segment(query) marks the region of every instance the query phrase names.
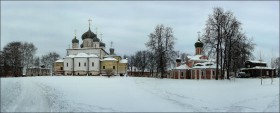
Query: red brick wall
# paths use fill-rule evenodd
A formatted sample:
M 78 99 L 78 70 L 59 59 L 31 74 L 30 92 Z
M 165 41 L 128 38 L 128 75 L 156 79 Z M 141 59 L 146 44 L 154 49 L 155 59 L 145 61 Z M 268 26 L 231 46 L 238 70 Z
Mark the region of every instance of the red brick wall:
M 206 70 L 206 79 L 211 79 L 211 70 Z

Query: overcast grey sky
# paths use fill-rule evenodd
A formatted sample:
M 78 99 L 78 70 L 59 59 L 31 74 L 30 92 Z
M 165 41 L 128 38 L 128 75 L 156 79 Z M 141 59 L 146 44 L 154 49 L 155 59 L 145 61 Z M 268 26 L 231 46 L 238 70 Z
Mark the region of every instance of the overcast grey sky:
M 103 33 L 103 40 L 106 44 L 107 51 L 110 46 L 110 41 L 114 41 L 115 52 L 120 55 L 128 54 L 132 54 L 138 50 L 146 49 L 145 44 L 148 40 L 148 35 L 153 32 L 156 25 L 163 24 L 173 28 L 175 37 L 177 38 L 175 45 L 175 50 L 187 53 L 194 54 L 194 44 L 197 39 L 197 31 L 203 31 L 208 15 L 213 13 L 213 7 L 221 7 L 225 10 L 231 10 L 237 18 L 242 22 L 242 26 L 248 37 L 253 37 L 253 40 L 256 45 L 254 54 L 257 59 L 261 50 L 267 61 L 272 56 L 279 56 L 279 1 L 214 1 L 127 1 L 65 1 L 44 1 L 40 2 L 36 1 L 14 1 L 10 2 L 6 1 L 1 1 L 1 49 L 8 43 L 12 41 L 22 41 L 33 42 L 38 49 L 36 56 L 40 56 L 49 52 L 54 51 L 58 53 L 63 57 L 66 55 L 66 49 L 70 46 L 76 30 L 79 41 L 82 42 L 81 35 L 88 30 L 88 18 L 92 19 L 92 29 L 95 33 L 95 27 L 98 27 L 98 34 Z

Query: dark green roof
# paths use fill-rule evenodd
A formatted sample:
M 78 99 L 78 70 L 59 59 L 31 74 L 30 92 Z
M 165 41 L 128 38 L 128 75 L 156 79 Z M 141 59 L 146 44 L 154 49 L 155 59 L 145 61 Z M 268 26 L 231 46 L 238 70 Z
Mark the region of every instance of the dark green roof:
M 94 39 L 93 37 L 93 42 L 99 42 L 100 41 L 99 38 L 95 37 Z
M 106 43 L 101 42 L 100 41 L 100 46 L 103 47 L 107 46 L 104 44 Z
M 96 34 L 94 34 L 90 29 L 82 35 L 82 40 L 86 39 L 87 38 L 91 38 L 92 39 L 96 38 Z
M 196 49 L 198 47 L 203 47 L 203 44 L 200 40 L 199 38 L 198 40 L 195 44 Z
M 72 38 L 72 43 L 79 43 L 79 41 L 76 37 L 76 35 L 73 40 Z

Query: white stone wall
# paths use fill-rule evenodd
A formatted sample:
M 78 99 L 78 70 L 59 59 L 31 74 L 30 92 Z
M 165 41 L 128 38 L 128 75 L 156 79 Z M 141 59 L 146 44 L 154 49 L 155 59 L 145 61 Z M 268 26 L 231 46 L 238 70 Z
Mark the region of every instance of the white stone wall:
M 64 69 L 65 73 L 67 71 L 72 71 L 73 65 L 73 59 L 71 58 L 65 58 L 64 61 Z M 67 65 L 68 62 L 68 67 Z
M 84 57 L 79 58 L 75 57 L 77 58 L 74 58 L 74 71 L 85 71 L 89 70 L 87 69 L 88 61 L 87 62 L 88 59 Z M 86 63 L 86 65 L 83 64 Z M 79 64 L 80 62 L 80 66 Z
M 100 60 L 99 62 L 100 59 L 95 57 L 91 57 L 90 59 L 89 57 L 89 71 L 99 71 L 100 65 Z M 92 63 L 94 63 L 93 67 L 92 64 Z

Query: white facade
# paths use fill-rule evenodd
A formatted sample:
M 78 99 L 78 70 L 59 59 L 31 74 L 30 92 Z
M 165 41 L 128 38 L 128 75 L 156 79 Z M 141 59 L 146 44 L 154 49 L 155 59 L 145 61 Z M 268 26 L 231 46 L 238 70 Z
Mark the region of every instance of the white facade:
M 67 56 L 64 60 L 64 66 L 65 74 L 68 75 L 95 75 L 99 74 L 100 66 L 100 59 L 97 55 L 93 54 L 87 55 L 89 54 L 83 53 L 79 53 L 76 55 L 71 55 Z
M 73 67 L 74 69 L 73 63 L 73 59 L 74 61 L 73 56 L 73 54 L 71 58 L 71 56 L 69 56 L 65 58 L 64 59 L 64 70 L 66 75 L 74 75 L 72 74 L 73 72 Z
M 72 48 L 70 49 L 66 49 L 67 53 L 66 57 L 64 59 L 64 74 L 67 75 L 99 75 L 102 73 L 101 62 L 105 60 L 105 56 L 106 56 L 110 55 L 105 51 L 105 43 L 101 42 L 97 35 L 92 32 L 90 28 L 88 28 L 90 29 L 81 36 L 82 42 L 79 49 L 79 46 L 78 48 L 79 42 L 79 41 L 76 36 L 72 40 Z

